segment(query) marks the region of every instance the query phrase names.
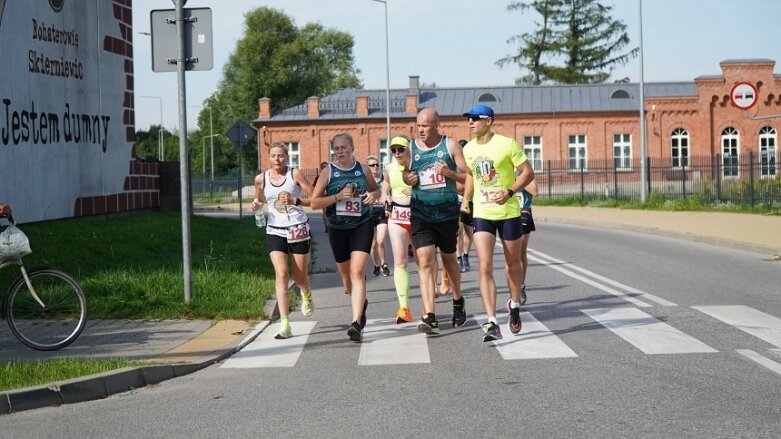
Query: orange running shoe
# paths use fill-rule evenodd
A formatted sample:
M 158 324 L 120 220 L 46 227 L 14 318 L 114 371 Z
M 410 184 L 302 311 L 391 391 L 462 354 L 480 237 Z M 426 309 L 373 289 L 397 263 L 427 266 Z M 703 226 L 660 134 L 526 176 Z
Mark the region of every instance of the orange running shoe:
M 405 322 L 410 322 L 414 319 L 410 311 L 407 307 L 400 307 L 397 312 L 396 320 L 396 324 L 407 323 Z

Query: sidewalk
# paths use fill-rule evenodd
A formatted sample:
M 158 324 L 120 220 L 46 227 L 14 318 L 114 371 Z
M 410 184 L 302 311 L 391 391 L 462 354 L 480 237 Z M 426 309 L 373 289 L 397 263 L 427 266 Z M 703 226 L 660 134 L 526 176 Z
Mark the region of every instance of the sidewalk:
M 252 328 L 248 322 L 230 321 L 176 320 L 149 322 L 90 320 L 82 336 L 70 346 L 60 351 L 42 352 L 30 350 L 17 341 L 7 329 L 0 332 L 0 364 L 17 359 L 46 359 L 60 357 L 107 357 L 147 360 L 161 363 L 142 367 L 124 369 L 39 387 L 0 392 L 0 415 L 16 411 L 101 398 L 197 371 L 226 358 L 254 339 L 270 322 L 262 322 Z M 669 212 L 594 208 L 538 206 L 534 208 L 535 221 L 539 228 L 547 223 L 560 223 L 638 231 L 717 245 L 774 256 L 781 255 L 781 217 L 743 214 L 700 212 Z M 314 256 L 313 283 L 318 289 L 329 288 L 339 289 L 340 281 L 325 233 L 317 211 L 312 213 L 313 223 L 312 234 L 317 248 Z M 238 216 L 238 204 L 198 210 L 198 214 Z M 268 315 L 272 314 L 274 303 L 267 304 Z
M 549 223 L 562 223 L 613 229 L 614 228 L 654 234 L 776 256 L 781 254 L 781 216 L 777 216 L 715 212 L 681 212 L 636 210 L 605 208 L 538 206 L 533 209 L 535 222 L 539 224 Z

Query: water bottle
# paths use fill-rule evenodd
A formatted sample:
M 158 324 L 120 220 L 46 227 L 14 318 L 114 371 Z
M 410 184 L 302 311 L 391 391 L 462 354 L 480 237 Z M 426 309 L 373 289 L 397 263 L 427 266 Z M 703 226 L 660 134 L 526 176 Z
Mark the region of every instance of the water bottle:
M 267 222 L 265 213 L 263 207 L 261 207 L 256 209 L 254 213 L 255 217 L 255 221 L 256 225 L 258 228 L 262 228 L 266 226 L 266 222 Z

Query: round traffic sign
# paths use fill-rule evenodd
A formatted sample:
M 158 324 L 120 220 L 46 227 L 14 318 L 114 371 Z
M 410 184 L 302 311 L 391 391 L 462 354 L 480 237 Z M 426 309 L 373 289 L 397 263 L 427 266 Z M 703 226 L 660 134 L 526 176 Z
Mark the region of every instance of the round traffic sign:
M 739 109 L 744 110 L 748 110 L 756 104 L 758 91 L 754 85 L 748 82 L 737 82 L 732 88 L 730 92 L 730 99 L 732 104 Z

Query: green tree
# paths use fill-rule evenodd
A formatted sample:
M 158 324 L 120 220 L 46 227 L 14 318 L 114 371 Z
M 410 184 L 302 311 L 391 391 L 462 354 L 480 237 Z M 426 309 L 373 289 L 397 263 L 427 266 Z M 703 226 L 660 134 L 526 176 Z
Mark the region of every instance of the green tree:
M 136 144 L 135 149 L 136 153 L 136 157 L 152 157 L 159 158 L 159 135 L 161 128 L 163 133 L 163 140 L 166 158 L 169 160 L 178 160 L 178 137 L 172 135 L 158 125 L 151 125 L 148 130 L 140 130 L 135 133 L 136 138 L 135 140 Z
M 245 14 L 245 27 L 243 37 L 238 41 L 223 70 L 223 75 L 216 92 L 205 101 L 198 119 L 201 135 L 209 135 L 209 107 L 213 108 L 213 133 L 224 134 L 239 119 L 249 123 L 258 117 L 258 98 L 267 97 L 272 100 L 272 112 L 303 103 L 309 96 L 323 96 L 333 93 L 339 88 L 360 88 L 359 70 L 354 67 L 353 38 L 350 34 L 332 29 L 327 29 L 318 23 L 310 23 L 300 28 L 296 27 L 292 19 L 279 10 L 261 6 Z M 236 148 L 226 139 L 215 137 L 215 160 L 222 166 L 237 167 L 235 160 Z M 245 169 L 253 169 L 257 164 L 255 143 L 250 143 L 244 149 Z M 219 154 L 234 154 L 234 166 L 217 157 L 219 144 Z
M 581 84 L 606 82 L 617 65 L 625 64 L 638 53 L 639 48 L 623 51 L 630 41 L 625 24 L 611 17 L 612 6 L 605 6 L 595 0 L 530 0 L 509 2 L 507 10 L 526 12 L 532 8 L 542 19 L 535 22 L 537 30 L 511 37 L 507 43 L 519 45 L 517 52 L 496 61 L 500 67 L 516 63 L 525 74 L 515 81 L 520 84 L 536 85 L 547 83 Z

